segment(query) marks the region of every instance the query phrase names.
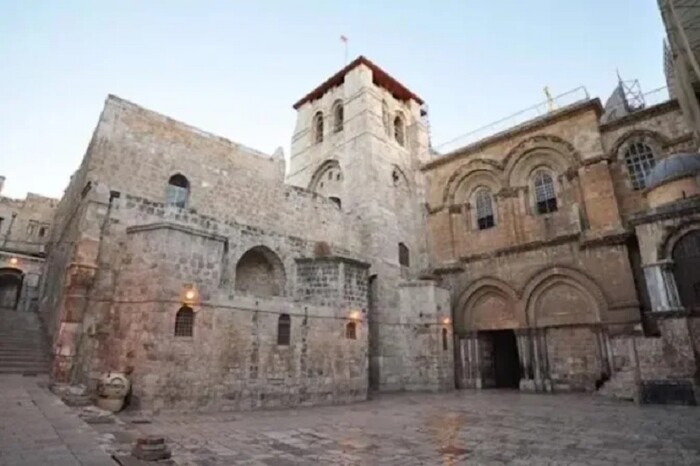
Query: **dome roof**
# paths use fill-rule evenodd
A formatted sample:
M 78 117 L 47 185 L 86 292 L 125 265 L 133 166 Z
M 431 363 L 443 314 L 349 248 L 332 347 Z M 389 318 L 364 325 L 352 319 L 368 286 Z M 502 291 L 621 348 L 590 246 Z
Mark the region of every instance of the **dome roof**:
M 667 156 L 659 161 L 646 178 L 646 185 L 647 189 L 652 189 L 673 180 L 690 176 L 694 176 L 700 172 L 700 153 L 678 153 Z

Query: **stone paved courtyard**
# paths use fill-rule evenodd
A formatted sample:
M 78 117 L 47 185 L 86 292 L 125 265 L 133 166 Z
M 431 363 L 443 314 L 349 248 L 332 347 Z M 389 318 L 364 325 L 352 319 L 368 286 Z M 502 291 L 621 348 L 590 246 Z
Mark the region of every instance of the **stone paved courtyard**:
M 170 413 L 148 416 L 138 413 L 121 414 L 114 423 L 85 424 L 78 416 L 81 408 L 67 408 L 45 388 L 42 379 L 0 375 L 0 465 L 116 465 L 103 450 L 113 453 L 128 453 L 132 442 L 141 434 L 165 435 L 172 450 L 174 464 L 207 466 L 228 465 L 283 466 L 314 464 L 329 465 L 575 465 L 700 465 L 700 408 L 651 406 L 642 407 L 586 395 L 533 395 L 507 391 L 459 392 L 444 394 L 386 395 L 371 401 L 354 405 L 257 412 L 192 414 Z
M 685 407 L 638 407 L 630 403 L 609 401 L 588 395 L 532 395 L 513 392 L 487 391 L 443 394 L 393 395 L 355 405 L 276 411 L 198 415 L 158 415 L 151 424 L 139 424 L 137 430 L 168 436 L 176 460 L 182 465 L 228 465 L 285 466 L 311 464 L 334 465 L 455 465 L 459 464 L 570 465 L 700 465 L 700 409 Z

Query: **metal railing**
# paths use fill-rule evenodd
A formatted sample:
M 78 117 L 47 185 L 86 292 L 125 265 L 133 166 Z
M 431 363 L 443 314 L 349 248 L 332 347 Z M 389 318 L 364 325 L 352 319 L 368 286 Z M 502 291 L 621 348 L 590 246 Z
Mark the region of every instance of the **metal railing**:
M 545 116 L 550 113 L 571 105 L 591 99 L 584 85 L 572 90 L 515 113 L 506 117 L 459 136 L 444 143 L 434 146 L 433 149 L 438 153 L 438 157 L 488 137 L 511 129 L 516 126 L 520 125 L 534 119 Z

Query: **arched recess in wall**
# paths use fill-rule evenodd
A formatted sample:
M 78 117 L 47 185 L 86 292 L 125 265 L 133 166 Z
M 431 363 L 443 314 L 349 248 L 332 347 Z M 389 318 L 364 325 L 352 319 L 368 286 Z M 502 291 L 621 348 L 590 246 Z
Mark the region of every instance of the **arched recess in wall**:
M 0 308 L 12 309 L 16 309 L 19 302 L 24 278 L 24 274 L 21 270 L 14 268 L 0 268 Z
M 560 266 L 545 269 L 534 275 L 528 282 L 522 294 L 525 299 L 525 305 L 528 327 L 542 327 L 600 323 L 601 315 L 608 307 L 607 301 L 600 288 L 593 280 L 577 270 Z
M 340 206 L 343 199 L 343 186 L 344 178 L 342 170 L 337 160 L 327 160 L 316 169 L 309 185 L 309 190 L 317 193 L 329 198 L 333 198 L 334 202 Z
M 509 151 L 504 160 L 504 172 L 508 187 L 526 187 L 532 174 L 538 167 L 546 167 L 558 174 L 562 174 L 570 168 L 577 166 L 581 160 L 581 156 L 571 143 L 553 135 L 538 135 L 526 139 Z
M 517 294 L 510 285 L 499 279 L 489 277 L 480 279 L 473 283 L 463 291 L 456 304 L 455 323 L 455 328 L 461 335 L 467 332 L 485 330 L 514 329 L 526 326 L 523 313 L 519 310 Z
M 685 308 L 692 309 L 700 309 L 700 224 L 695 224 L 678 229 L 669 239 L 665 245 L 668 251 L 666 257 L 673 260 L 673 271 L 679 296 L 681 303 Z
M 466 163 L 454 171 L 447 180 L 443 189 L 443 204 L 447 206 L 464 204 L 469 200 L 469 192 L 478 185 L 484 185 L 490 188 L 494 194 L 500 191 L 502 187 L 502 173 L 499 164 L 495 161 L 488 159 L 480 159 Z
M 264 297 L 267 296 L 281 296 L 285 294 L 286 275 L 282 261 L 279 258 L 272 250 L 264 246 L 257 246 L 250 249 L 243 254 L 237 263 L 235 275 L 235 290 L 241 293 Z

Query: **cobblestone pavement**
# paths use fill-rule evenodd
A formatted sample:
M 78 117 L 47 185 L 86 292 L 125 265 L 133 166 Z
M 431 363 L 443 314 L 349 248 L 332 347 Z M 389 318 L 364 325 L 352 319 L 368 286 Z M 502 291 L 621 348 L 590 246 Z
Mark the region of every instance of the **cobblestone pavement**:
M 78 418 L 75 412 L 66 406 L 46 388 L 47 382 L 46 377 L 24 377 L 20 375 L 0 375 L 0 466 L 115 466 L 116 464 L 100 447 L 96 432 Z
M 393 395 L 354 405 L 243 413 L 187 414 L 162 414 L 147 419 L 151 424 L 133 424 L 127 415 L 120 416 L 126 426 L 142 433 L 164 435 L 173 449 L 173 458 L 179 465 L 233 465 L 286 466 L 311 464 L 334 465 L 538 465 L 700 465 L 700 408 L 668 406 L 636 406 L 632 404 L 605 400 L 589 395 L 540 395 L 493 391 L 476 392 L 466 391 L 447 394 Z

